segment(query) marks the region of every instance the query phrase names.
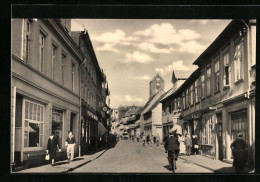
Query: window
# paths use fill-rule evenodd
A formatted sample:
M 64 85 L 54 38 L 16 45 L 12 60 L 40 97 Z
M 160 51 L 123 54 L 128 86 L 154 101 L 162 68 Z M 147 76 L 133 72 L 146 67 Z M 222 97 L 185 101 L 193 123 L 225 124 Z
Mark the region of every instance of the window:
M 225 53 L 223 57 L 224 67 L 224 77 L 223 84 L 224 86 L 228 86 L 229 84 L 229 70 L 230 72 L 229 68 L 230 70 L 229 65 L 229 53 L 227 53 L 229 52 Z
M 75 65 L 76 64 L 72 63 L 72 69 L 71 73 L 72 77 L 72 91 L 74 91 L 74 86 L 75 82 L 74 84 L 75 80 Z
M 63 120 L 63 112 L 61 110 L 55 109 L 53 107 L 52 112 L 52 133 L 54 134 L 55 138 L 58 142 L 60 147 L 62 147 L 62 142 Z
M 88 88 L 87 97 L 87 103 L 90 104 L 90 90 Z
M 240 41 L 235 47 L 234 63 L 234 67 L 235 71 L 234 69 L 235 77 L 235 82 L 241 79 L 242 79 L 242 70 L 243 66 L 241 66 L 242 62 L 242 42 Z
M 201 75 L 201 97 L 203 98 L 205 95 L 205 75 L 203 75 L 205 74 Z
M 206 85 L 207 83 L 206 88 L 207 86 L 206 91 L 206 96 L 209 96 L 211 93 L 211 86 L 210 88 L 211 80 L 211 68 L 209 67 L 206 72 L 207 78 Z
M 205 121 L 203 123 L 204 127 L 203 125 L 202 140 L 202 144 L 211 145 L 212 145 L 213 141 L 212 143 L 212 125 L 213 127 L 212 121 L 212 117 L 213 116 L 209 117 L 203 120 Z
M 193 103 L 194 99 L 193 101 L 194 97 L 193 98 L 194 95 L 194 90 L 193 92 L 194 88 L 193 85 L 191 85 L 190 90 L 190 104 L 193 105 Z
M 62 56 L 62 67 L 61 65 L 62 73 L 61 77 L 62 75 L 62 85 L 64 85 L 65 77 L 65 61 L 66 57 L 63 53 Z
M 42 72 L 43 72 L 44 60 L 44 38 L 45 38 L 43 34 L 40 33 L 39 38 L 39 71 Z
M 183 92 L 182 95 L 182 101 L 183 109 L 187 108 L 186 107 L 185 103 L 186 105 L 185 96 L 185 92 Z
M 174 97 L 174 110 L 178 109 L 177 108 L 177 102 L 178 102 L 176 97 L 175 99 Z
M 25 59 L 28 64 L 29 59 L 30 49 L 30 24 L 29 19 L 27 22 L 26 20 L 26 24 L 25 37 Z
M 179 110 L 181 107 L 181 100 L 180 102 L 181 98 L 179 97 L 178 96 L 177 106 Z
M 190 106 L 189 105 L 189 89 L 187 89 L 186 92 L 186 107 Z
M 85 89 L 84 95 L 84 99 L 86 102 L 87 98 L 87 93 L 88 95 L 87 91 L 88 93 L 87 86 L 85 84 L 85 88 L 84 91 Z
M 52 71 L 51 69 L 52 73 L 52 78 L 53 80 L 55 76 L 56 66 L 56 59 L 57 47 L 54 45 L 52 45 Z
M 24 146 L 25 148 L 30 147 L 42 147 L 43 145 L 43 120 L 44 106 L 27 100 L 25 100 L 25 112 L 24 117 L 25 115 L 24 122 Z
M 242 133 L 244 138 L 247 143 L 248 141 L 247 134 L 248 126 L 247 115 L 247 111 L 245 110 L 237 112 L 234 113 L 231 113 L 231 139 L 233 142 L 236 138 L 237 133 Z
M 199 102 L 198 88 L 198 78 L 195 82 L 195 103 Z
M 219 80 L 220 82 L 219 77 L 219 59 L 215 64 L 215 91 L 219 91 L 220 87 L 220 83 Z

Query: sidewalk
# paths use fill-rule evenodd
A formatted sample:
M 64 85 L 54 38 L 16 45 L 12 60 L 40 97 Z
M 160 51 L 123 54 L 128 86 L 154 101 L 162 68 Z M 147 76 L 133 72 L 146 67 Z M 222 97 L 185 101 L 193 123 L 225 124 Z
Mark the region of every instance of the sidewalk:
M 79 157 L 73 158 L 75 159 L 68 164 L 67 165 L 67 160 L 61 161 L 56 162 L 55 166 L 53 167 L 49 164 L 33 168 L 26 169 L 21 171 L 15 172 L 13 173 L 66 173 L 82 166 L 94 160 L 95 160 L 104 154 L 107 150 L 108 149 L 106 149 L 90 155 L 86 155 Z
M 215 173 L 235 173 L 235 171 L 231 164 L 226 163 L 219 160 L 215 160 L 201 155 L 192 155 L 188 156 L 184 155 L 179 155 L 179 158 L 186 161 L 188 163 L 192 163 L 199 166 L 207 169 Z M 147 145 L 163 152 L 165 152 L 165 150 L 163 145 L 156 146 L 155 144 L 151 144 L 151 143 Z M 248 172 L 250 171 L 246 167 L 245 171 Z

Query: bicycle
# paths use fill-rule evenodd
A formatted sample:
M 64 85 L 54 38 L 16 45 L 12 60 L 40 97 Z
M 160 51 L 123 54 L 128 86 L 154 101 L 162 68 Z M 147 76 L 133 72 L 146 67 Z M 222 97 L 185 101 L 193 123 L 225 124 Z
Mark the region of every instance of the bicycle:
M 170 150 L 172 151 L 167 151 L 172 153 L 172 157 L 170 162 L 169 160 L 170 164 L 171 162 L 172 172 L 175 173 L 175 171 L 177 168 L 176 164 L 177 156 L 176 158 L 177 153 L 176 155 L 175 150 Z

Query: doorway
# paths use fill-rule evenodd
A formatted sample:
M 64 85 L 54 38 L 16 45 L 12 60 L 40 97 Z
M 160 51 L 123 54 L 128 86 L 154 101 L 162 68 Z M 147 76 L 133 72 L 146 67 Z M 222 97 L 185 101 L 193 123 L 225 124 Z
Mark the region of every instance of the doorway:
M 219 152 L 218 150 L 219 156 L 219 160 L 223 161 L 223 132 L 222 117 L 222 113 L 218 114 L 217 115 L 217 130 L 218 146 L 219 146 L 218 148 Z

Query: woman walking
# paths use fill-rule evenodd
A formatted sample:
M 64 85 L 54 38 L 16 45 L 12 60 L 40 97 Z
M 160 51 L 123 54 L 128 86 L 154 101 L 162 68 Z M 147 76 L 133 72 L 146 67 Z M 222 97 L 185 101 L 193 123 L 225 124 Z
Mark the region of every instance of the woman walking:
M 54 137 L 54 134 L 51 134 L 48 140 L 47 146 L 47 150 L 46 153 L 50 155 L 51 162 L 51 166 L 54 166 L 55 165 L 56 151 L 57 150 L 59 150 L 60 153 L 61 150 L 57 141 Z

